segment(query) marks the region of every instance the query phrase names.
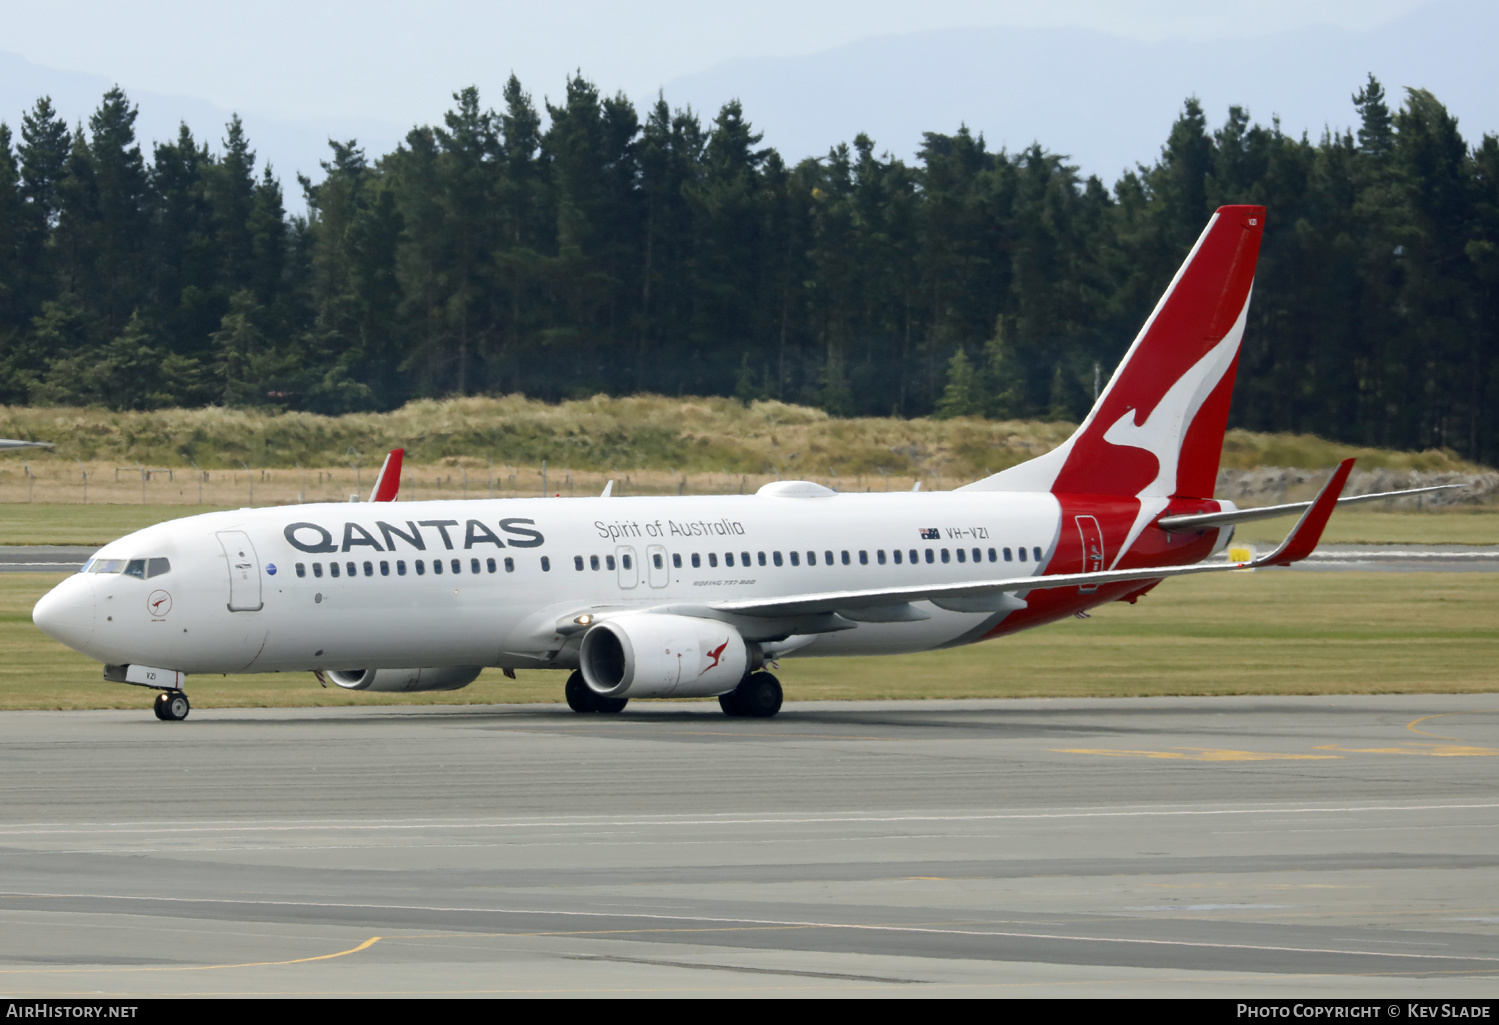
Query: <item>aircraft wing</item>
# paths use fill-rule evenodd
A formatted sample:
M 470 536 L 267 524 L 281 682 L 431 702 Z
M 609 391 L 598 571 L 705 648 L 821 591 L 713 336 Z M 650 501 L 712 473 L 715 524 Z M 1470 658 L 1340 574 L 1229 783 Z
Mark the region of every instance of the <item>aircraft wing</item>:
M 404 452 L 404 448 L 397 448 L 389 451 L 373 487 L 368 502 L 390 502 L 395 500 L 399 490 Z
M 714 603 L 707 607 L 720 612 L 754 616 L 792 616 L 889 606 L 912 602 L 987 597 L 1010 592 L 1162 579 L 1170 577 L 1286 565 L 1306 557 L 1315 548 L 1355 462 L 1349 458 L 1342 463 L 1278 548 L 1265 557 L 1242 563 L 1215 563 L 1007 578 L 960 583 L 814 593 L 764 599 L 751 599 Z
M 54 448 L 54 443 L 8 439 L 0 439 L 0 450 L 23 448 Z

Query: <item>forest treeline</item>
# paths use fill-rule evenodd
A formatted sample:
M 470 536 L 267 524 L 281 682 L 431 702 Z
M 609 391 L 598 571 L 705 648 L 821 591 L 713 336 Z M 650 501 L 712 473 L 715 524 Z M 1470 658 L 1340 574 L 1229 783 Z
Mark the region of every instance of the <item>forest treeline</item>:
M 320 183 L 298 176 L 308 213 L 290 217 L 281 182 L 256 156 L 237 117 L 215 148 L 190 133 L 143 147 L 129 98 L 111 89 L 85 126 L 69 127 L 44 97 L 12 128 L 0 123 L 0 403 L 143 408 L 214 405 L 338 412 L 392 409 L 414 398 L 513 393 L 553 400 L 602 392 L 721 395 L 802 402 L 842 415 L 1079 418 L 1131 339 L 1217 205 L 1261 202 L 1270 212 L 1232 412 L 1233 425 L 1408 449 L 1443 447 L 1491 464 L 1499 454 L 1499 138 L 1466 143 L 1454 118 L 1430 92 L 1410 89 L 1396 109 L 1373 76 L 1352 96 L 1354 128 L 1295 138 L 1235 107 L 1216 128 L 1189 98 L 1154 163 L 1125 173 L 1110 187 L 1039 145 L 997 153 L 969 131 L 927 133 L 914 163 L 890 157 L 865 136 L 793 166 L 764 146 L 736 101 L 709 120 L 659 99 L 643 110 L 577 76 L 544 114 L 513 76 L 494 110 L 465 88 L 440 124 L 414 128 L 396 150 L 372 160 L 354 141 L 334 142 Z

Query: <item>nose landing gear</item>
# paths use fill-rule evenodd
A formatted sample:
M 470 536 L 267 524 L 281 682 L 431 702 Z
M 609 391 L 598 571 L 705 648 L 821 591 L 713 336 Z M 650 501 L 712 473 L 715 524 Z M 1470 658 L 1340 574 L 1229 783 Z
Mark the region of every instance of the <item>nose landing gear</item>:
M 153 705 L 153 710 L 157 718 L 164 721 L 180 721 L 186 719 L 190 711 L 190 704 L 185 693 L 180 690 L 171 690 L 159 693 Z

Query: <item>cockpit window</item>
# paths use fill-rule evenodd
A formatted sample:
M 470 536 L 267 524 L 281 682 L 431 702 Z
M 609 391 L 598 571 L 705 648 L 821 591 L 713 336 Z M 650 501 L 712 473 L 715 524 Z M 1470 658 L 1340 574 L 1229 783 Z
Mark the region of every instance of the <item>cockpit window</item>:
M 136 559 L 134 560 L 129 560 L 125 567 L 124 572 L 125 575 L 141 579 L 145 579 L 146 560 L 142 559 Z
M 117 559 L 95 559 L 92 572 L 102 574 L 121 573 L 125 567 L 125 560 Z
M 79 573 L 89 573 L 92 569 L 95 559 L 91 557 L 79 568 Z
M 170 564 L 168 559 L 164 558 L 152 558 L 147 561 L 147 578 L 153 578 L 170 572 Z

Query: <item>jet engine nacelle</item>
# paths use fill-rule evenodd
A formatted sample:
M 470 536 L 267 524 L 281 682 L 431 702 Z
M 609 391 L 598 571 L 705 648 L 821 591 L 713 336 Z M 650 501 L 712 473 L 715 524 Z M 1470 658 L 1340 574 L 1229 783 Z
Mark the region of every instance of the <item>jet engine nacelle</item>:
M 730 692 L 740 683 L 749 667 L 750 653 L 745 641 L 732 626 L 713 620 L 665 614 L 637 613 L 624 615 L 595 624 L 583 637 L 580 652 L 580 668 L 587 685 L 599 695 L 622 698 L 712 696 Z
M 340 687 L 345 689 L 376 692 L 406 692 L 456 690 L 468 686 L 480 673 L 483 667 L 437 667 L 433 668 L 340 670 L 327 672 L 327 677 Z

